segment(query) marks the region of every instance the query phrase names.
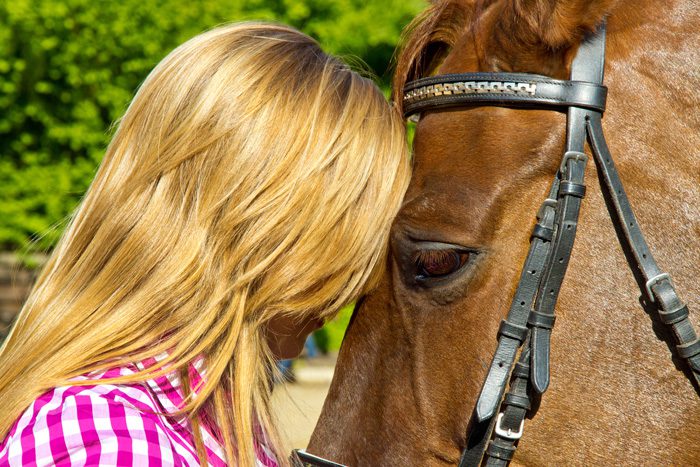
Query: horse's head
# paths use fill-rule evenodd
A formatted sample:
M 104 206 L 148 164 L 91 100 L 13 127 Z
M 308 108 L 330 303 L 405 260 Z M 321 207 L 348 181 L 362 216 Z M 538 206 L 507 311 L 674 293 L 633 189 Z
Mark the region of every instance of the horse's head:
M 558 112 L 494 107 L 425 111 L 417 125 L 414 146 L 414 175 L 401 211 L 393 227 L 389 258 L 383 282 L 357 309 L 341 350 L 336 377 L 308 450 L 351 465 L 429 465 L 456 464 L 465 442 L 466 427 L 495 349 L 499 322 L 505 317 L 520 274 L 536 212 L 559 165 L 564 148 L 566 115 Z M 465 0 L 436 2 L 412 24 L 399 57 L 394 83 L 394 99 L 400 103 L 405 82 L 428 74 L 485 71 L 529 72 L 566 80 L 572 60 L 585 33 L 593 30 L 611 10 L 611 1 L 544 1 L 498 0 L 475 3 Z M 570 417 L 591 409 L 594 400 L 569 410 L 565 385 L 579 393 L 588 387 L 586 373 L 593 353 L 611 350 L 613 345 L 600 340 L 592 343 L 572 338 L 592 324 L 576 314 L 629 299 L 634 307 L 640 293 L 626 273 L 613 273 L 601 284 L 591 287 L 584 277 L 594 277 L 590 267 L 624 270 L 624 263 L 601 196 L 596 193 L 589 212 L 581 216 L 593 226 L 587 233 L 605 231 L 605 238 L 594 239 L 601 248 L 577 248 L 590 240 L 578 240 L 570 268 L 579 272 L 568 275 L 558 306 L 568 324 L 557 324 L 553 345 L 554 359 L 566 369 L 568 382 L 544 396 L 543 405 L 550 397 L 548 417 Z M 623 11 L 625 27 L 632 29 L 653 14 L 650 1 Z M 623 29 L 616 43 L 615 60 L 629 59 L 635 35 Z M 595 294 L 624 279 L 626 291 L 607 302 Z M 550 424 L 531 437 L 540 440 L 553 435 L 562 425 Z M 639 98 L 634 96 L 629 102 L 618 101 L 618 123 Z M 610 31 L 621 30 L 621 21 L 610 18 Z M 599 324 L 599 332 L 615 328 L 616 323 Z M 558 449 L 577 449 L 564 439 Z M 595 180 L 592 163 L 587 176 Z M 617 94 L 622 101 L 629 90 Z

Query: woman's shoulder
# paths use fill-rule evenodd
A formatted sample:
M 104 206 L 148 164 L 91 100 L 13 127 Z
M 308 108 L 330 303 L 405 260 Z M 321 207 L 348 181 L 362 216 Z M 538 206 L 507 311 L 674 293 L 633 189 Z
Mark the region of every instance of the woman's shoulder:
M 157 415 L 159 409 L 142 383 L 110 384 L 91 381 L 90 384 L 56 387 L 39 396 L 20 416 L 0 446 L 0 465 L 43 465 L 60 463 L 90 465 L 134 465 L 147 464 L 157 459 L 161 464 L 172 465 L 176 464 L 175 451 L 165 426 Z M 84 376 L 76 379 L 94 380 L 124 376 L 132 372 L 131 368 L 123 367 L 101 373 Z

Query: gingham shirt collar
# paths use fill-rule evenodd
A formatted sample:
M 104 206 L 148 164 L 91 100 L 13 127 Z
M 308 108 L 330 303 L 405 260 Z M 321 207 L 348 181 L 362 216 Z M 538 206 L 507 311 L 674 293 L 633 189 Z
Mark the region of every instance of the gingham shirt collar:
M 182 383 L 177 372 L 173 371 L 161 376 L 146 381 L 147 385 L 162 407 L 164 412 L 170 415 L 174 414 L 185 405 L 185 398 Z M 189 374 L 191 389 L 195 397 L 204 383 L 206 371 L 204 365 L 204 358 L 200 356 L 193 363 L 189 365 Z M 143 370 L 152 366 L 168 357 L 169 353 L 163 353 L 154 357 L 148 358 L 135 364 L 139 370 Z M 187 425 L 186 419 L 183 415 L 182 417 L 173 417 L 183 426 Z

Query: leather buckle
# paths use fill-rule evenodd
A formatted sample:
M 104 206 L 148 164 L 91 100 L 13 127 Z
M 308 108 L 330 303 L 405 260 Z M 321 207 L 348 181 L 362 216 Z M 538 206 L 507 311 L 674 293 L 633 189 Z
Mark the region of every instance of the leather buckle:
M 654 285 L 662 280 L 667 279 L 673 288 L 673 284 L 670 277 L 669 273 L 661 273 L 651 278 L 647 281 L 645 286 L 648 296 L 653 304 L 656 300 L 652 291 L 652 288 Z
M 518 440 L 522 437 L 524 429 L 524 420 L 521 421 L 520 426 L 517 432 L 514 432 L 510 429 L 503 429 L 501 426 L 502 419 L 505 413 L 502 412 L 498 414 L 496 423 L 495 428 L 495 433 L 500 437 L 512 440 Z

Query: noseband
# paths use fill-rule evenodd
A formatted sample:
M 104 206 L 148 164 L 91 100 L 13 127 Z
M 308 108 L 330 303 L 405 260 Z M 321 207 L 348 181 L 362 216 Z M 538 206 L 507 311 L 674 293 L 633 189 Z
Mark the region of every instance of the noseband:
M 583 151 L 587 139 L 597 164 L 599 175 L 616 212 L 616 222 L 622 234 L 620 240 L 632 255 L 631 267 L 644 277 L 643 295 L 656 306 L 659 320 L 670 328 L 675 338 L 677 355 L 686 360 L 695 383 L 700 386 L 700 341 L 689 319 L 688 307 L 679 299 L 668 273 L 662 272 L 647 245 L 628 200 L 604 138 L 601 122 L 608 89 L 602 84 L 605 58 L 605 24 L 581 44 L 571 67 L 570 80 L 558 80 L 526 73 L 472 73 L 432 76 L 407 83 L 404 89 L 405 116 L 455 107 L 498 106 L 528 109 L 567 109 L 566 148 L 547 198 L 539 209 L 531 237 L 530 247 L 510 309 L 498 332 L 498 345 L 469 424 L 466 446 L 461 456 L 460 467 L 477 466 L 484 462 L 488 466 L 505 466 L 512 459 L 523 430 L 525 416 L 530 408 L 532 391 L 541 396 L 548 388 L 550 380 L 550 337 L 555 321 L 554 309 L 573 248 L 581 202 L 585 194 L 584 175 L 588 157 Z

